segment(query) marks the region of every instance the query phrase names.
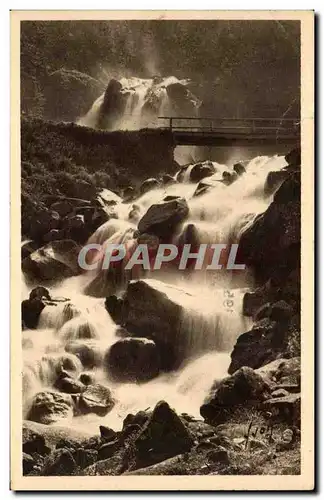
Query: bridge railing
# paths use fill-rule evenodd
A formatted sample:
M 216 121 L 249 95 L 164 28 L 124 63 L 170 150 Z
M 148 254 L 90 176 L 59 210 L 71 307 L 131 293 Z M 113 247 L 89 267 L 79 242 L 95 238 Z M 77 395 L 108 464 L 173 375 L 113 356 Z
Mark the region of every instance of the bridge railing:
M 296 118 L 257 118 L 253 117 L 241 118 L 234 118 L 224 117 L 218 118 L 212 117 L 186 117 L 162 116 L 158 118 L 161 124 L 160 128 L 167 129 L 173 132 L 189 131 L 188 132 L 214 133 L 217 131 L 231 132 L 239 134 L 258 132 L 281 134 L 300 134 L 300 119 Z

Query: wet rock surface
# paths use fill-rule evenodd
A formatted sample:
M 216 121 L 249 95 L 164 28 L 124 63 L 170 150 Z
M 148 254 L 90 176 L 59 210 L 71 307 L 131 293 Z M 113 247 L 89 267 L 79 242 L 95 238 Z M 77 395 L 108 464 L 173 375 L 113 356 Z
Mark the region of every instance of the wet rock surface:
M 151 233 L 163 238 L 164 237 L 170 237 L 177 226 L 179 224 L 188 216 L 189 210 L 186 200 L 183 198 L 178 198 L 173 200 L 161 202 L 157 204 L 152 205 L 142 217 L 138 224 L 138 228 L 141 233 Z

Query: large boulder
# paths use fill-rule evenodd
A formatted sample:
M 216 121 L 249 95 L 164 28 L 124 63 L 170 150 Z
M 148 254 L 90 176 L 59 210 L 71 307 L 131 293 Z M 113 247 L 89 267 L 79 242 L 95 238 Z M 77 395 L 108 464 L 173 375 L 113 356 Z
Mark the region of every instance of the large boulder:
M 255 370 L 274 390 L 287 390 L 291 392 L 300 392 L 301 372 L 300 357 L 294 357 L 289 359 L 279 358 Z
M 45 107 L 44 111 L 46 118 L 56 121 L 61 120 L 72 122 L 75 121 L 81 116 L 85 114 L 94 101 L 103 90 L 102 83 L 89 75 L 73 69 L 61 68 L 53 72 L 50 72 L 47 76 L 46 86 L 44 84 Z
M 244 174 L 246 171 L 245 166 L 241 163 L 237 163 L 233 165 L 233 170 L 236 174 L 240 176 Z
M 31 240 L 27 240 L 26 242 L 22 243 L 21 248 L 21 260 L 23 260 L 27 257 L 39 247 L 39 246 L 38 242 Z
M 232 375 L 215 384 L 212 388 L 209 395 L 200 409 L 200 413 L 207 422 L 214 423 L 221 423 L 231 418 L 234 410 L 240 407 L 252 407 L 257 406 L 264 401 L 270 396 L 270 389 L 268 383 L 258 374 L 251 368 L 244 366 L 238 370 Z
M 52 391 L 44 391 L 36 394 L 33 399 L 28 415 L 28 419 L 37 422 L 45 424 L 50 424 L 61 421 L 65 419 L 71 419 L 73 415 L 73 401 L 70 395 L 66 394 L 62 394 Z
M 179 198 L 169 201 L 163 201 L 159 203 L 151 205 L 139 222 L 138 228 L 141 233 L 151 233 L 163 238 L 169 239 L 170 240 L 176 227 L 188 216 L 189 212 L 188 204 L 184 198 Z
M 94 413 L 100 416 L 104 416 L 111 411 L 115 404 L 115 401 L 112 396 L 110 389 L 109 389 L 101 384 L 93 384 L 86 386 L 86 389 L 82 393 L 79 400 L 79 408 L 82 414 Z
M 145 466 L 162 461 L 173 456 L 181 454 L 189 451 L 194 443 L 192 435 L 175 411 L 171 409 L 169 405 L 164 401 L 160 401 L 155 407 L 150 417 L 144 425 L 141 431 L 134 441 L 136 452 L 136 468 Z
M 198 182 L 207 177 L 209 177 L 215 174 L 215 168 L 212 162 L 208 161 L 202 163 L 198 163 L 191 167 L 189 177 L 190 181 L 195 183 Z
M 279 282 L 285 280 L 292 271 L 299 267 L 300 259 L 300 240 L 301 236 L 300 227 L 300 175 L 297 173 L 293 173 L 284 181 L 274 195 L 273 201 L 264 213 L 256 217 L 252 225 L 245 230 L 240 239 L 239 254 L 238 259 L 254 269 L 257 280 L 264 282 L 271 277 Z
M 300 166 L 301 164 L 301 151 L 300 147 L 297 147 L 290 151 L 285 157 L 285 159 L 289 166 Z
M 164 369 L 173 368 L 175 364 L 182 361 L 186 355 L 186 350 L 187 332 L 183 331 L 181 321 L 184 316 L 188 302 L 195 302 L 195 297 L 182 289 L 153 279 L 144 279 L 130 282 L 122 301 L 115 299 L 106 301 L 106 307 L 110 313 L 112 307 L 112 314 L 115 320 L 129 332 L 135 336 L 149 338 L 155 341 L 161 356 L 161 365 Z
M 244 333 L 239 336 L 231 354 L 231 361 L 228 372 L 231 374 L 243 366 L 248 366 L 252 368 L 257 368 L 270 362 L 277 358 L 281 353 L 283 348 L 284 336 L 278 327 L 277 323 L 266 318 L 253 325 L 250 331 Z
M 43 282 L 44 281 L 56 281 L 76 275 L 81 271 L 78 265 L 78 255 L 81 249 L 79 245 L 72 240 L 62 240 L 60 241 L 54 241 L 33 252 L 22 261 L 22 269 L 28 279 L 31 281 Z
M 158 349 L 155 343 L 151 340 L 144 338 L 136 338 L 128 337 L 120 340 L 111 347 L 107 353 L 105 360 L 105 365 L 108 371 L 109 375 L 119 381 L 130 382 L 143 382 L 151 379 L 157 376 L 160 370 L 160 359 Z

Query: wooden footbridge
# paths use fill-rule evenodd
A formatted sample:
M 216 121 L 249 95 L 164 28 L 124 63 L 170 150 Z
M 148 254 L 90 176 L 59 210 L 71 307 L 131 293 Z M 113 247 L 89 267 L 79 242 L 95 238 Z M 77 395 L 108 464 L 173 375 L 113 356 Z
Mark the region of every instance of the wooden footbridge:
M 291 118 L 221 118 L 189 117 L 176 117 L 164 116 L 158 118 L 161 124 L 158 128 L 162 130 L 167 130 L 172 134 L 175 145 L 223 146 L 276 145 L 274 144 L 287 145 L 295 145 L 299 143 L 300 139 L 300 120 Z

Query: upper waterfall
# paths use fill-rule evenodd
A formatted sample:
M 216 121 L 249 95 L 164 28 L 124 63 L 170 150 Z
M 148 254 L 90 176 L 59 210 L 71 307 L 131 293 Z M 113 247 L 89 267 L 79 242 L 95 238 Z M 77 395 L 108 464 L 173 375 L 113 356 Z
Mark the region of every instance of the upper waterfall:
M 113 130 L 136 130 L 141 128 L 163 126 L 168 125 L 157 118 L 161 116 L 197 116 L 201 102 L 189 89 L 190 80 L 186 79 L 180 80 L 173 76 L 157 77 L 146 79 L 136 77 L 116 79 L 111 79 L 108 84 L 106 90 L 93 104 L 88 113 L 79 120 L 78 124 L 94 128 Z

